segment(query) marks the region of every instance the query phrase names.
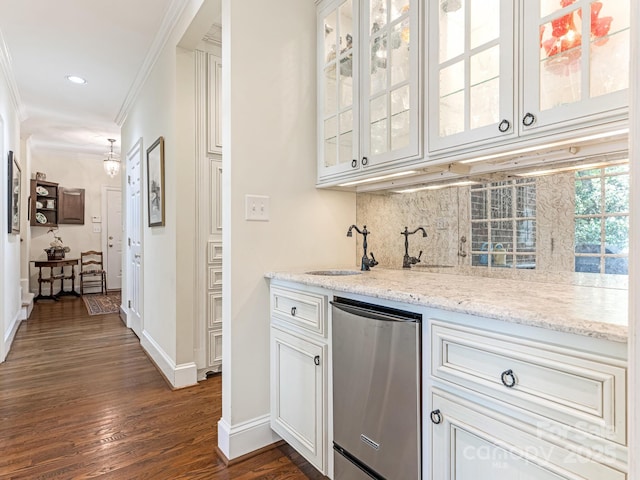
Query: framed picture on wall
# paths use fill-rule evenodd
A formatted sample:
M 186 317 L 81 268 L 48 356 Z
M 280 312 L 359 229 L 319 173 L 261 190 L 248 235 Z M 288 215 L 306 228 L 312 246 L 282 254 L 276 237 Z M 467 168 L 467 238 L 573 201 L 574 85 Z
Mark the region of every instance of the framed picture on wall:
M 147 150 L 147 183 L 148 205 L 148 223 L 149 227 L 165 225 L 165 200 L 164 171 L 164 140 L 161 135 Z
M 20 219 L 21 207 L 20 203 L 21 195 L 21 170 L 15 157 L 13 151 L 9 151 L 8 156 L 8 233 L 20 233 Z

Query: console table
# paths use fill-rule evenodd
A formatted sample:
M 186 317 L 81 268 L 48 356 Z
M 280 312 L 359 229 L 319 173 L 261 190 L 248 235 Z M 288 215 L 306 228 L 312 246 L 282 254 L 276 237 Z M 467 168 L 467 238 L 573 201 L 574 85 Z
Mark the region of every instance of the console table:
M 33 301 L 48 299 L 57 301 L 63 295 L 80 296 L 75 290 L 75 268 L 78 264 L 78 258 L 75 259 L 46 260 L 38 260 L 33 262 L 35 267 L 39 269 L 38 276 L 38 294 Z M 49 295 L 42 295 L 42 283 L 49 283 Z M 60 291 L 55 294 L 53 292 L 54 282 L 60 279 Z M 71 279 L 71 290 L 64 290 L 64 280 Z M 42 278 L 42 268 L 49 268 L 49 277 Z M 70 266 L 71 270 L 69 274 L 65 274 L 64 267 Z M 54 268 L 60 268 L 60 273 L 54 274 Z

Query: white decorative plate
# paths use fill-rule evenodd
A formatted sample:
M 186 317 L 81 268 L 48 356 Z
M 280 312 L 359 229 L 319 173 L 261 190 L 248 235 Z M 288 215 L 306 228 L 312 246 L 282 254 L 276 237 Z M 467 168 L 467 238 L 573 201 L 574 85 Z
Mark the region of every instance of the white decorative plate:
M 48 190 L 41 186 L 37 186 L 36 189 L 36 193 L 39 195 L 46 196 L 49 194 Z
M 44 207 L 43 206 L 42 202 L 37 201 L 36 204 L 36 208 L 40 209 Z
M 36 221 L 41 224 L 46 224 L 47 222 L 47 218 L 43 213 L 39 212 L 37 212 L 36 215 Z

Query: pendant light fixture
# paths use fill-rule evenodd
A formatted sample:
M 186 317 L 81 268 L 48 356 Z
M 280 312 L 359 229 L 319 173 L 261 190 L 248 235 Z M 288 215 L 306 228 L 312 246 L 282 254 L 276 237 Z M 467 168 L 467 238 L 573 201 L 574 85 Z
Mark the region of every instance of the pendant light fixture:
M 105 172 L 112 178 L 113 178 L 119 173 L 120 169 L 120 163 L 119 156 L 113 152 L 113 145 L 116 140 L 114 139 L 107 139 L 111 143 L 110 147 L 110 151 L 108 152 L 103 164 Z

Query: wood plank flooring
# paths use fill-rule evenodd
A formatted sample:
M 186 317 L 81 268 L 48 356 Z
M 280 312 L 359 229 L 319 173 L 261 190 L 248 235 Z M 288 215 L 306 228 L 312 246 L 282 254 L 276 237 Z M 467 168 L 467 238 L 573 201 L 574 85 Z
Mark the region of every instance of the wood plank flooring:
M 157 479 L 275 479 L 296 480 L 324 478 L 286 444 L 227 468 L 213 451 L 217 441 L 217 422 L 221 415 L 221 377 L 217 376 L 190 388 L 172 391 L 143 352 L 135 335 L 125 327 L 117 315 L 88 316 L 81 298 L 65 298 L 57 302 L 41 302 L 36 305 L 30 319 L 22 323 L 6 361 L 0 365 L 0 479 L 84 479 L 99 478 L 108 480 Z

